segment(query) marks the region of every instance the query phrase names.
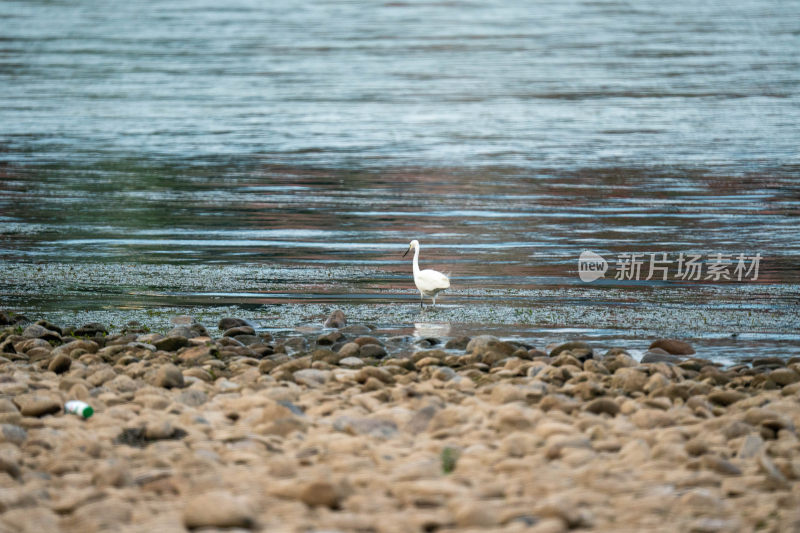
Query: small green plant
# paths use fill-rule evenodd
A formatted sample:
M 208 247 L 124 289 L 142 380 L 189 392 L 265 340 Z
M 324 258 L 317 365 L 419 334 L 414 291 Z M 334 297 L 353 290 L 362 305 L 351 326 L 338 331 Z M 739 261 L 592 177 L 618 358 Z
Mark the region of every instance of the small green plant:
M 446 447 L 442 449 L 440 456 L 441 458 L 442 472 L 445 474 L 449 474 L 453 472 L 456 466 L 458 458 L 458 451 L 454 448 L 450 447 Z

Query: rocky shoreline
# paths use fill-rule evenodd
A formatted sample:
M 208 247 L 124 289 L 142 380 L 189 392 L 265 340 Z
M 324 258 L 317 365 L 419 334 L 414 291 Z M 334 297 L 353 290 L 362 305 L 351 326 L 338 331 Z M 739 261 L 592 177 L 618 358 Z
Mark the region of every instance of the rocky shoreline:
M 366 325 L 347 325 L 343 312 L 332 313 L 322 330 L 274 338 L 240 318 L 223 318 L 213 331 L 188 316 L 174 317 L 166 336 L 129 324 L 123 332 L 111 334 L 102 323 L 65 327 L 0 312 L 0 377 L 0 531 L 176 531 L 199 530 L 411 532 L 452 531 L 800 531 L 800 408 L 800 359 L 762 358 L 728 368 L 694 357 L 691 345 L 676 339 L 658 340 L 640 362 L 618 347 L 606 351 L 579 341 L 538 348 L 489 336 L 421 339 L 386 335 Z M 95 408 L 89 419 L 63 412 L 65 401 L 82 400 Z

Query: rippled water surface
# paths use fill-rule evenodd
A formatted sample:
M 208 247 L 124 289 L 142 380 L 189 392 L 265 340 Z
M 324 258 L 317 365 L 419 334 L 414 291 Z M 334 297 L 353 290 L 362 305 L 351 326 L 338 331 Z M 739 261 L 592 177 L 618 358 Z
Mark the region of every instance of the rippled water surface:
M 488 332 L 545 343 L 571 337 L 642 349 L 657 335 L 692 338 L 702 354 L 722 360 L 757 354 L 800 355 L 800 54 L 799 3 L 744 0 L 730 4 L 691 2 L 304 2 L 291 5 L 240 0 L 231 2 L 2 2 L 0 12 L 0 306 L 65 322 L 137 320 L 165 328 L 172 313 L 191 313 L 210 323 L 223 314 L 247 315 L 271 330 L 313 324 L 337 306 L 352 319 L 420 336 Z M 400 257 L 413 237 L 422 241 L 421 265 L 452 273 L 452 286 L 435 308 L 420 312 L 407 260 Z M 578 278 L 578 257 L 584 249 L 598 253 L 610 263 L 605 277 L 587 284 Z M 614 279 L 623 253 L 644 254 L 640 279 Z M 702 279 L 688 281 L 675 275 L 680 254 L 702 256 Z M 761 256 L 758 275 L 735 279 L 737 255 Z M 705 279 L 716 254 L 731 258 L 730 279 Z M 651 252 L 670 261 L 667 281 L 647 278 Z

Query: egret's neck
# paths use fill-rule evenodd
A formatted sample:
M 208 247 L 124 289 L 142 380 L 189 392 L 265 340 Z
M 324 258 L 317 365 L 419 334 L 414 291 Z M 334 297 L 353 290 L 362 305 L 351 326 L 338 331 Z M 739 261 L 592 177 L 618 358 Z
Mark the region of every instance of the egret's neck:
M 419 273 L 418 258 L 419 252 L 419 248 L 418 246 L 414 248 L 413 267 L 413 272 L 415 276 Z

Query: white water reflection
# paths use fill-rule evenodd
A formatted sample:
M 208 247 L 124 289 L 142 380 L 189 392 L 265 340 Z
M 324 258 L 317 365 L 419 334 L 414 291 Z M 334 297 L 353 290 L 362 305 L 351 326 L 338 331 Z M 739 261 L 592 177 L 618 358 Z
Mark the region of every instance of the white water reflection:
M 451 325 L 449 322 L 414 322 L 414 336 L 420 338 L 426 338 L 430 337 L 435 338 L 450 337 Z

